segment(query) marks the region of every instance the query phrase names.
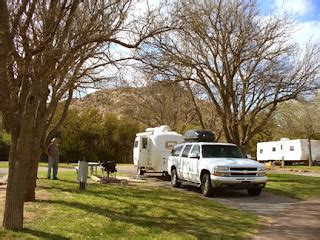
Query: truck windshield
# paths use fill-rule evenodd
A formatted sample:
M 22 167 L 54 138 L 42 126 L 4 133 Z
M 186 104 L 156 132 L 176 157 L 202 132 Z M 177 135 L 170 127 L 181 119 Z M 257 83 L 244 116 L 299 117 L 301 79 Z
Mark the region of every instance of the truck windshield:
M 222 145 L 203 145 L 202 148 L 202 154 L 203 158 L 244 158 L 244 156 L 240 150 L 236 146 Z

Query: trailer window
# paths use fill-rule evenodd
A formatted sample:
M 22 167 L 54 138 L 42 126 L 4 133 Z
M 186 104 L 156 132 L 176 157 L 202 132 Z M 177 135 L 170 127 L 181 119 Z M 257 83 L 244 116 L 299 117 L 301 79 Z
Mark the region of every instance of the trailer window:
M 188 157 L 188 155 L 192 145 L 186 145 L 182 153 L 182 157 Z
M 260 149 L 260 154 L 264 153 L 263 152 L 263 149 Z
M 142 138 L 142 148 L 145 149 L 147 148 L 147 138 Z
M 172 149 L 177 143 L 178 142 L 172 141 L 166 141 L 165 144 L 165 148 L 170 149 Z
M 290 146 L 290 151 L 294 151 L 294 146 Z
M 170 155 L 173 156 L 179 156 L 183 146 L 176 146 L 178 147 L 174 147 L 172 150 Z
M 276 147 L 273 147 L 272 150 L 274 153 L 276 151 Z
M 134 144 L 134 148 L 137 148 L 138 146 L 138 141 L 135 141 Z

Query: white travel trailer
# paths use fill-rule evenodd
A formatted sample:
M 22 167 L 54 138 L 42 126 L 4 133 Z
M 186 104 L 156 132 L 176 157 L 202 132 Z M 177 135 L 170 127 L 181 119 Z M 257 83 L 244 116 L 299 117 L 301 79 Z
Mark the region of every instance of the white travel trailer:
M 257 143 L 257 160 L 263 162 L 268 161 L 281 160 L 287 162 L 307 162 L 309 158 L 308 141 L 307 139 L 299 139 L 291 140 L 287 138 L 283 138 L 279 141 L 263 142 Z M 312 156 L 313 161 L 320 161 L 320 140 L 311 140 L 311 144 Z
M 181 135 L 171 130 L 169 126 L 164 125 L 159 127 L 153 128 L 147 128 L 146 132 L 138 133 L 137 132 L 134 144 L 133 155 L 134 166 L 137 167 L 137 171 L 139 175 L 143 175 L 146 172 L 158 172 L 167 173 L 167 159 L 172 149 L 175 145 L 184 141 L 184 137 Z

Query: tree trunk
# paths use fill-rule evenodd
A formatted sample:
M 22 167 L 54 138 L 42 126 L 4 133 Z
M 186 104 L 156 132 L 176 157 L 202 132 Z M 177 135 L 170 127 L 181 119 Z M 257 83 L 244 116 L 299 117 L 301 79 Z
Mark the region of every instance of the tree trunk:
M 27 169 L 30 159 L 31 133 L 29 128 L 27 131 L 25 126 L 18 137 L 14 135 L 12 137 L 12 143 L 10 149 L 9 164 L 9 168 L 8 183 L 6 193 L 5 209 L 3 223 L 4 228 L 12 230 L 22 230 L 23 226 L 24 199 L 25 187 L 26 185 Z
M 19 158 L 20 154 L 16 151 L 12 150 L 10 155 L 9 173 L 7 189 L 6 194 L 5 209 L 3 223 L 3 227 L 7 229 L 16 230 L 21 230 L 23 227 L 23 222 L 24 200 L 24 180 L 26 176 L 25 166 Z
M 32 161 L 29 165 L 27 169 L 27 175 L 26 184 L 24 201 L 27 202 L 31 202 L 35 201 L 35 192 L 37 176 L 38 168 L 38 160 L 36 160 L 36 161 L 32 159 Z
M 312 166 L 313 165 L 312 152 L 311 139 L 312 138 L 308 137 L 308 154 L 309 166 Z
M 39 141 L 36 137 L 33 141 L 31 155 L 30 163 L 27 169 L 26 189 L 25 190 L 25 197 L 24 201 L 27 202 L 31 202 L 35 201 L 36 197 L 35 193 L 37 177 L 38 170 L 38 166 L 41 154 L 41 150 L 39 145 Z

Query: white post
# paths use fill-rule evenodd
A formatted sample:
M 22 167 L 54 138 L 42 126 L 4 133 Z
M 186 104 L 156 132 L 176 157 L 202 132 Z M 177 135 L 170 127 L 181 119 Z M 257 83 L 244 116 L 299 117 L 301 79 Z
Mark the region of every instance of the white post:
M 84 161 L 79 161 L 78 164 L 78 181 L 80 184 L 80 188 L 81 190 L 85 190 L 86 188 L 87 183 L 88 167 L 88 162 Z

